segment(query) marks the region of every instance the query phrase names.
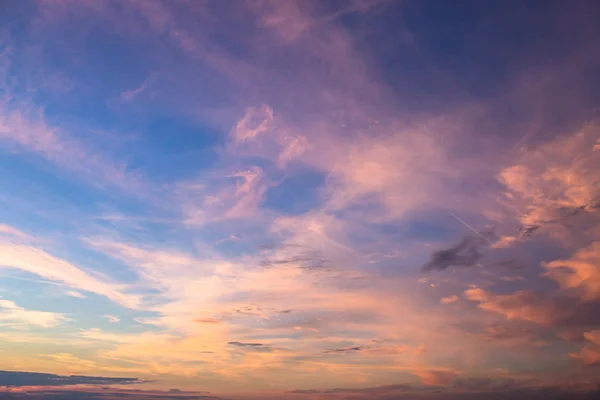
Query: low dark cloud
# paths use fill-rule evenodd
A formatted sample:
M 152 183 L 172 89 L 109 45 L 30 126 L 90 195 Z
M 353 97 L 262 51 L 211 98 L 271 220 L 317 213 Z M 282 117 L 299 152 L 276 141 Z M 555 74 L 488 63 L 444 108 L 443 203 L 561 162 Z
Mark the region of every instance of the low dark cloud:
M 430 257 L 429 261 L 421 267 L 422 271 L 427 272 L 435 270 L 441 271 L 451 267 L 471 267 L 476 265 L 482 257 L 481 250 L 489 244 L 485 237 L 490 237 L 493 235 L 487 232 L 484 237 L 474 236 L 464 236 L 459 243 L 448 248 L 436 251 Z
M 290 391 L 289 394 L 304 395 L 324 395 L 332 399 L 375 400 L 502 400 L 594 400 L 600 398 L 600 390 L 572 390 L 556 387 L 518 387 L 521 384 L 509 379 L 503 380 L 496 380 L 484 378 L 468 378 L 455 381 L 455 387 L 446 389 L 440 388 L 417 387 L 406 384 L 361 388 L 307 389 Z
M 143 383 L 146 382 L 137 378 L 84 376 L 72 375 L 66 376 L 53 374 L 15 371 L 6 371 L 2 370 L 0 373 L 0 386 L 12 387 L 35 386 L 59 386 L 82 385 L 106 385 Z
M 252 342 L 243 342 L 233 341 L 228 343 L 228 345 L 236 347 L 244 351 L 263 353 L 267 353 L 279 350 L 274 347 L 260 343 Z
M 286 393 L 294 394 L 333 394 L 368 393 L 372 394 L 402 391 L 402 392 L 407 391 L 415 390 L 415 388 L 408 384 L 395 384 L 393 385 L 389 385 L 373 387 L 361 388 L 344 388 L 322 389 L 321 390 L 315 389 L 297 390 L 293 390 Z
M 259 343 L 250 343 L 233 341 L 232 342 L 228 342 L 229 345 L 237 346 L 238 347 L 260 347 L 264 346 L 263 344 Z
M 323 353 L 351 353 L 358 352 L 364 349 L 363 348 L 363 347 L 358 346 L 355 346 L 351 347 L 347 347 L 335 349 L 328 350 Z
M 206 392 L 194 392 L 175 390 L 164 391 L 136 390 L 101 389 L 97 391 L 85 390 L 55 390 L 50 389 L 46 390 L 19 392 L 0 392 L 0 400 L 18 400 L 22 399 L 33 400 L 57 399 L 64 400 L 120 400 L 124 399 L 137 400 L 220 400 L 221 398 L 207 394 Z
M 512 378 L 501 378 L 479 377 L 470 377 L 466 378 L 456 378 L 453 383 L 454 387 L 459 389 L 473 391 L 489 391 L 500 392 L 514 390 L 518 388 L 530 387 L 540 383 L 535 380 L 524 380 L 518 381 Z

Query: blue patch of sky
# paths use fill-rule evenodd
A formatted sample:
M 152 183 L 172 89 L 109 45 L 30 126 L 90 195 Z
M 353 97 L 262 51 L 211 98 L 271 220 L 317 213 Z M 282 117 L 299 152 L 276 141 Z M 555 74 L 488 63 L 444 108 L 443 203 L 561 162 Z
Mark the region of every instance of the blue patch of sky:
M 318 206 L 322 199 L 322 190 L 325 183 L 326 175 L 315 171 L 305 170 L 293 174 L 285 178 L 278 184 L 271 187 L 267 192 L 263 207 L 277 211 L 285 214 L 298 215 L 308 212 Z
M 153 312 L 126 308 L 103 296 L 83 290 L 52 282 L 32 274 L 11 270 L 3 273 L 1 287 L 7 291 L 0 295 L 4 299 L 13 301 L 19 306 L 29 310 L 64 313 L 69 318 L 74 319 L 78 328 L 86 329 L 93 328 L 100 328 L 115 331 L 133 331 L 158 330 L 150 326 L 141 330 L 141 325 L 133 319 L 138 318 L 150 318 L 158 315 Z M 110 323 L 103 315 L 114 315 L 122 320 L 118 323 Z M 86 298 L 76 298 L 65 293 L 72 291 L 82 294 Z
M 208 171 L 218 161 L 218 154 L 215 147 L 225 142 L 223 136 L 212 128 L 187 121 L 180 118 L 171 118 L 167 116 L 160 116 L 149 120 L 138 129 L 143 134 L 143 138 L 127 146 L 133 155 L 130 160 L 129 165 L 132 169 L 140 168 L 154 180 L 171 182 L 175 180 L 197 179 L 202 171 Z

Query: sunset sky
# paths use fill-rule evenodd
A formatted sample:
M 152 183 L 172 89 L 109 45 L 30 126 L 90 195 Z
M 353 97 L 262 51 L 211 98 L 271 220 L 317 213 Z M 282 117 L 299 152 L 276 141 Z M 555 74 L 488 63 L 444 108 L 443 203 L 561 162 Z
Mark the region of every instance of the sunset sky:
M 0 399 L 168 399 L 301 400 L 526 399 L 583 398 L 600 387 L 600 4 L 594 0 L 388 0 L 0 0 Z

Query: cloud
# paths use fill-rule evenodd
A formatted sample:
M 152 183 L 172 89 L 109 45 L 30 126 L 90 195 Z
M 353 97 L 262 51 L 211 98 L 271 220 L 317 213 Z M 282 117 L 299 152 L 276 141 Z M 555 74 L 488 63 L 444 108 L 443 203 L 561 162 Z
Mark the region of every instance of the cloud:
M 308 271 L 329 270 L 331 269 L 331 264 L 317 249 L 313 249 L 307 246 L 289 245 L 285 245 L 275 251 L 276 258 L 266 258 L 260 262 L 261 266 L 269 268 L 274 267 L 290 265 L 294 265 Z
M 268 105 L 263 105 L 257 108 L 253 107 L 248 108 L 243 118 L 238 121 L 233 130 L 232 134 L 236 142 L 242 142 L 254 139 L 259 135 L 266 133 L 271 129 L 274 121 L 273 111 Z
M 539 383 L 534 379 L 517 379 L 510 377 L 485 377 L 471 376 L 473 377 L 456 378 L 453 383 L 453 386 L 458 389 L 479 392 L 491 392 L 500 393 L 506 391 L 512 391 L 519 388 L 527 388 L 535 385 Z
M 451 296 L 442 298 L 441 300 L 440 298 L 440 304 L 449 304 L 454 303 L 459 300 L 458 296 L 454 295 Z
M 233 341 L 232 342 L 228 342 L 229 345 L 232 345 L 238 347 L 260 347 L 265 346 L 261 343 L 249 343 Z
M 38 357 L 50 360 L 55 363 L 67 364 L 70 371 L 84 371 L 96 368 L 97 364 L 90 360 L 80 358 L 72 354 L 68 353 L 55 353 L 51 354 L 43 354 Z
M 113 323 L 117 323 L 120 322 L 120 318 L 116 316 L 112 315 L 104 315 L 104 319 L 105 317 L 109 322 Z
M 438 271 L 444 270 L 450 267 L 470 267 L 475 266 L 482 257 L 480 249 L 488 244 L 487 240 L 481 237 L 475 236 L 464 236 L 459 243 L 448 248 L 434 252 L 430 257 L 429 261 L 420 268 L 425 272 L 437 270 Z
M 535 382 L 526 380 L 520 381 L 510 379 L 494 378 L 468 377 L 470 378 L 457 378 L 451 388 L 426 388 L 408 384 L 398 384 L 359 388 L 311 389 L 295 390 L 287 393 L 298 395 L 310 396 L 317 399 L 343 399 L 350 398 L 360 400 L 417 400 L 421 399 L 442 400 L 482 400 L 492 398 L 507 398 L 521 400 L 564 400 L 568 399 L 581 400 L 592 400 L 599 392 L 594 389 L 569 388 L 547 385 L 538 386 Z
M 356 208 L 362 205 L 372 205 L 365 209 L 364 213 L 359 214 L 362 219 L 385 222 L 385 218 L 396 219 L 413 210 L 421 208 L 435 200 L 435 192 L 444 189 L 438 185 L 443 177 L 449 180 L 453 178 L 458 167 L 452 168 L 445 166 L 449 161 L 441 139 L 424 127 L 422 131 L 417 132 L 406 130 L 399 126 L 394 133 L 381 134 L 376 137 L 362 136 L 350 142 L 334 137 L 322 137 L 317 145 L 320 150 L 310 162 L 329 173 L 327 209 L 332 211 Z M 411 187 L 410 194 L 402 189 Z
M 411 372 L 415 375 L 419 377 L 421 381 L 424 385 L 433 386 L 442 386 L 451 384 L 454 381 L 458 374 L 456 371 L 450 370 L 419 370 Z
M 258 166 L 249 166 L 224 173 L 220 171 L 215 173 L 216 177 L 208 186 L 202 185 L 192 182 L 178 185 L 178 200 L 183 215 L 184 223 L 191 226 L 201 226 L 211 223 L 215 224 L 229 220 L 254 218 L 258 220 L 261 215 L 260 206 L 263 201 L 269 185 L 269 180 L 262 168 Z
M 69 320 L 64 314 L 58 313 L 29 310 L 19 306 L 12 301 L 0 299 L 0 325 L 12 327 L 18 327 L 23 326 L 27 327 L 32 326 L 37 326 L 47 328 L 55 326 Z
M 517 213 L 520 224 L 521 237 L 528 237 L 541 228 L 552 226 L 554 230 L 565 229 L 561 226 L 580 214 L 587 214 L 589 218 L 593 218 L 600 194 L 600 164 L 592 146 L 600 133 L 599 125 L 589 122 L 573 135 L 566 135 L 547 142 L 535 149 L 523 149 L 518 163 L 502 170 L 497 178 L 504 184 L 507 190 L 503 201 L 507 207 Z M 559 239 L 557 232 L 545 231 Z M 572 162 L 575 157 L 578 162 Z
M 588 343 L 589 344 L 585 346 L 577 353 L 571 353 L 569 354 L 572 358 L 579 359 L 583 364 L 588 365 L 600 364 L 600 330 L 594 330 L 589 332 L 585 332 L 583 336 Z
M 0 144 L 16 146 L 16 150 L 23 150 L 35 152 L 49 161 L 72 172 L 92 185 L 103 186 L 111 186 L 122 190 L 127 193 L 139 195 L 150 193 L 149 189 L 140 177 L 128 169 L 127 164 L 115 162 L 93 147 L 77 139 L 70 137 L 58 127 L 50 126 L 45 120 L 43 111 L 31 106 L 24 105 L 17 109 L 12 109 L 6 106 L 6 103 L 0 103 Z
M 16 228 L 9 225 L 4 224 L 0 224 L 0 235 L 6 235 L 14 237 L 20 239 L 31 239 L 31 236 L 21 231 Z
M 145 382 L 137 378 L 118 378 L 90 376 L 79 376 L 73 375 L 69 376 L 52 374 L 29 372 L 11 371 L 0 371 L 0 386 L 12 387 L 35 386 L 61 386 L 84 385 L 111 385 L 120 384 L 118 385 L 129 384 L 142 383 Z
M 335 349 L 327 350 L 323 353 L 338 353 L 336 354 L 343 353 L 352 353 L 359 352 L 364 349 L 363 348 L 359 346 L 353 346 L 349 347 L 339 348 Z
M 83 299 L 87 298 L 85 295 L 79 292 L 71 290 L 63 292 L 65 295 L 76 298 Z
M 545 263 L 542 265 L 546 271 L 543 276 L 552 279 L 558 283 L 563 290 L 573 290 L 579 293 L 584 301 L 600 300 L 600 242 L 595 242 L 579 250 L 568 259 L 560 259 Z
M 217 324 L 221 323 L 221 321 L 215 318 L 197 318 L 199 319 L 194 319 L 194 322 L 201 324 Z
M 123 399 L 144 400 L 218 400 L 222 398 L 195 391 L 161 390 L 137 390 L 115 389 L 104 387 L 106 388 L 95 390 L 89 389 L 85 390 L 79 389 L 71 389 L 61 390 L 48 388 L 18 392 L 17 391 L 7 392 L 0 392 L 0 400 L 27 399 L 34 400 L 50 398 L 59 398 L 63 400 L 119 400 Z
M 145 79 L 139 87 L 129 90 L 124 91 L 120 94 L 120 98 L 124 101 L 131 101 L 141 93 L 148 89 L 148 88 L 155 79 L 155 75 L 151 74 Z
M 124 287 L 98 279 L 66 261 L 55 257 L 44 251 L 31 246 L 9 243 L 0 241 L 0 268 L 12 268 L 35 274 L 44 278 L 60 282 L 77 289 L 83 290 L 104 296 L 126 307 L 136 307 L 138 300 L 134 297 L 123 293 Z
M 113 258 L 123 262 L 134 269 L 146 284 L 163 289 L 167 289 L 178 290 L 173 285 L 183 277 L 195 275 L 195 269 L 202 265 L 206 265 L 207 261 L 201 260 L 183 252 L 171 249 L 163 248 L 156 249 L 149 246 L 143 247 L 128 243 L 121 242 L 108 238 L 94 237 L 92 238 L 85 238 L 84 242 L 92 249 L 103 252 Z
M 541 297 L 530 291 L 519 291 L 512 294 L 504 295 L 496 295 L 490 292 L 480 288 L 472 288 L 465 291 L 465 297 L 469 300 L 479 302 L 478 307 L 483 310 L 504 315 L 508 320 L 518 319 L 535 322 L 541 324 L 549 325 L 559 319 L 564 311 L 557 308 L 553 302 L 547 298 Z
M 351 394 L 355 393 L 360 394 L 364 394 L 381 395 L 396 392 L 408 392 L 417 390 L 418 389 L 409 384 L 395 384 L 393 385 L 384 385 L 375 387 L 359 388 L 344 388 L 322 389 L 314 389 L 294 390 L 287 392 L 293 394 L 320 394 L 324 395 L 339 394 Z

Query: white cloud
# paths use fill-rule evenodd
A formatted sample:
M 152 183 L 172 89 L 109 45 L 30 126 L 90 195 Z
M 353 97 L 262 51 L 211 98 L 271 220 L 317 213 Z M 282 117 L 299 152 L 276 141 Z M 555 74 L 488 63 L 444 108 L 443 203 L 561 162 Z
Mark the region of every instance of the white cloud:
M 109 322 L 113 323 L 117 323 L 120 322 L 120 318 L 116 316 L 112 315 L 104 315 L 104 319 L 105 317 Z
M 71 290 L 64 292 L 64 294 L 71 297 L 83 299 L 87 298 L 85 295 L 77 291 Z
M 106 282 L 94 277 L 68 262 L 55 257 L 40 249 L 29 246 L 4 242 L 0 242 L 0 268 L 12 268 L 31 273 L 50 280 L 61 282 L 74 288 L 98 294 L 106 297 L 124 306 L 132 308 L 137 307 L 138 299 L 134 296 L 123 293 L 124 286 Z
M 68 319 L 64 314 L 31 310 L 24 309 L 12 301 L 0 299 L 0 325 L 15 327 L 26 327 L 32 325 L 47 328 L 57 325 L 68 320 Z

